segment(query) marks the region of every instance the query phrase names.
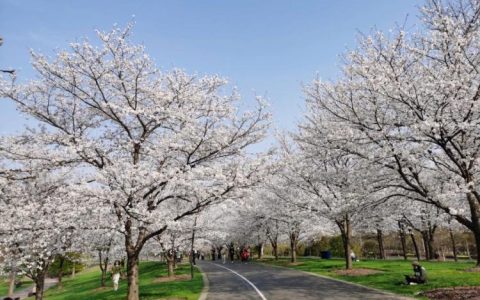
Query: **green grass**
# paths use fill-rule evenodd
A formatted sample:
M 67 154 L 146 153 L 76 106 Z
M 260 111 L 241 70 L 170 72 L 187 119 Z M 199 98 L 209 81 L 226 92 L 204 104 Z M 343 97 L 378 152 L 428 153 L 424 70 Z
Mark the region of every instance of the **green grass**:
M 140 298 L 145 300 L 150 299 L 174 299 L 197 300 L 203 287 L 203 283 L 201 273 L 195 268 L 195 275 L 193 280 L 188 280 L 165 282 L 157 283 L 154 279 L 168 275 L 166 269 L 166 265 L 158 262 L 142 262 L 140 265 Z M 111 280 L 108 279 L 106 288 L 100 288 L 100 272 L 98 268 L 91 268 L 80 273 L 74 278 L 65 278 L 62 288 L 54 287 L 50 288 L 45 294 L 45 300 L 82 300 L 86 299 L 93 300 L 111 300 L 126 299 L 127 288 L 127 284 L 126 280 L 121 280 L 118 291 L 113 291 Z M 176 270 L 176 275 L 189 274 L 190 270 L 190 265 L 183 264 L 178 266 Z
M 261 262 L 286 267 L 319 274 L 391 292 L 404 295 L 413 296 L 420 292 L 443 287 L 466 286 L 480 286 L 480 274 L 475 272 L 464 271 L 475 266 L 473 262 L 420 262 L 426 268 L 428 276 L 428 283 L 420 285 L 415 285 L 409 286 L 400 284 L 404 279 L 404 275 L 413 273 L 412 269 L 411 262 L 402 260 L 367 260 L 353 263 L 354 268 L 362 268 L 373 269 L 382 271 L 382 273 L 360 276 L 348 276 L 336 274 L 334 271 L 338 269 L 344 269 L 344 260 L 339 259 L 323 260 L 316 258 L 299 258 L 299 265 L 290 265 L 288 259 L 283 258 L 278 261 L 271 259 L 264 259 L 259 262 Z

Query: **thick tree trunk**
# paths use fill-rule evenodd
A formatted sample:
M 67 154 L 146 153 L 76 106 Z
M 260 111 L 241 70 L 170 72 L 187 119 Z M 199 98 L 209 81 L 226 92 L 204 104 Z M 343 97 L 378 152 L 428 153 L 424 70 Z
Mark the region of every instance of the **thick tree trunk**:
M 100 250 L 98 251 L 99 257 L 99 265 L 101 272 L 101 287 L 105 287 L 106 285 L 106 277 L 108 265 L 109 258 L 107 257 L 103 257 L 102 254 L 102 250 Z
M 296 253 L 298 238 L 297 234 L 296 232 L 292 232 L 290 235 L 290 245 L 291 259 L 291 263 L 296 263 L 297 260 Z
M 174 265 L 174 261 L 169 260 L 168 263 L 168 277 L 174 277 L 175 275 L 174 268 L 175 270 Z
M 272 247 L 273 255 L 276 261 L 277 259 L 278 261 L 278 246 L 276 242 L 274 244 L 273 242 L 271 243 Z
M 343 222 L 337 222 L 338 227 L 339 226 L 341 233 L 342 240 L 344 249 L 345 267 L 347 270 L 352 269 L 352 259 L 350 253 L 351 255 L 351 247 L 350 243 L 351 239 L 351 226 L 350 222 L 349 217 L 347 214 Z
M 135 251 L 131 251 L 130 253 L 127 253 L 127 271 L 128 289 L 127 300 L 139 300 L 139 283 L 138 285 L 139 269 L 138 271 L 139 264 L 138 255 L 139 253 Z
M 35 279 L 35 289 L 36 287 L 35 294 L 35 300 L 41 300 L 43 299 L 44 289 L 45 275 L 46 271 L 42 270 L 42 272 L 38 273 Z
M 174 266 L 175 256 L 174 251 L 168 251 L 166 255 L 167 264 L 168 272 L 168 277 L 172 277 L 176 274 L 174 274 L 174 270 L 175 264 Z
M 412 244 L 413 244 L 416 257 L 419 262 L 420 260 L 420 255 L 417 243 L 415 237 L 414 233 L 411 230 L 410 235 L 412 240 Z
M 406 239 L 404 226 L 399 220 L 398 222 L 399 230 L 399 234 L 402 248 L 402 252 L 403 254 L 404 260 L 407 260 L 406 243 Z
M 13 266 L 9 274 L 9 281 L 8 296 L 10 297 L 13 295 L 15 288 L 16 277 L 17 273 L 15 268 Z
M 272 235 L 268 235 L 268 237 L 272 247 L 272 253 L 276 261 L 277 259 L 278 261 L 278 249 L 277 236 Z
M 427 241 L 427 245 L 429 250 L 430 259 L 436 259 L 438 254 L 435 248 L 434 243 L 434 237 L 433 233 L 429 233 Z
M 379 249 L 379 255 L 380 259 L 384 259 L 386 258 L 384 246 L 383 237 L 383 231 L 381 229 L 377 229 L 377 238 Z
M 58 280 L 58 286 L 60 287 L 62 286 L 63 270 L 65 259 L 66 258 L 62 255 L 60 258 L 59 270 L 57 274 Z
M 423 245 L 425 260 L 430 260 L 429 248 L 428 247 L 427 242 L 427 238 L 426 238 L 424 233 L 422 231 L 421 234 Z

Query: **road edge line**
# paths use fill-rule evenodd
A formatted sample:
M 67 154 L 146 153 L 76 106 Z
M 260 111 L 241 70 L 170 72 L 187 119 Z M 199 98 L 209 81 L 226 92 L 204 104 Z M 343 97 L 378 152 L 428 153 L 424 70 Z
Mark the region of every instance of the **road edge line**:
M 208 278 L 206 274 L 201 268 L 200 266 L 196 265 L 197 269 L 199 269 L 201 273 L 203 282 L 203 287 L 199 298 L 197 299 L 200 300 L 206 300 L 208 295 L 209 287 L 209 282 Z
M 252 282 L 242 275 L 233 270 L 218 264 L 214 263 L 212 263 L 218 267 L 224 268 L 225 269 L 233 273 L 245 281 L 255 290 L 262 300 L 267 300 L 267 299 L 263 294 Z
M 340 282 L 353 285 L 364 288 L 369 289 L 388 295 L 399 297 L 399 299 L 411 300 L 416 298 L 413 297 L 409 297 L 401 294 L 396 294 L 392 292 L 379 289 L 372 287 L 367 286 L 352 282 L 320 274 L 317 273 L 300 270 L 295 269 L 282 266 L 267 264 L 269 263 L 256 262 L 255 263 L 267 266 L 275 267 L 283 269 L 290 270 L 298 271 L 302 273 L 322 278 L 327 279 L 328 279 Z

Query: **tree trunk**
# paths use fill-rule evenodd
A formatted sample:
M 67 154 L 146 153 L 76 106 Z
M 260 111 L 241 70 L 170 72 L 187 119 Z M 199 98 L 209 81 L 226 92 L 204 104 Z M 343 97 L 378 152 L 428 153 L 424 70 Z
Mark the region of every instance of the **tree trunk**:
M 190 259 L 190 267 L 191 279 L 195 278 L 194 277 L 194 263 L 196 258 L 194 256 L 194 247 L 195 235 L 197 219 L 197 216 L 195 216 L 194 222 L 192 230 L 191 240 Z
M 474 235 L 476 246 L 476 267 L 480 269 L 480 200 L 478 196 L 475 192 L 468 192 L 467 195 L 467 199 L 469 203 L 471 218 L 471 225 L 469 228 Z
M 101 272 L 101 287 L 105 287 L 106 285 L 106 277 L 108 265 L 109 258 L 107 257 L 103 258 L 102 254 L 102 250 L 98 250 L 99 258 L 99 265 Z
M 272 247 L 273 255 L 276 261 L 277 259 L 278 261 L 278 246 L 276 242 L 274 244 L 273 242 L 271 243 Z
M 296 232 L 292 232 L 290 235 L 290 245 L 291 259 L 291 263 L 296 263 L 297 260 L 296 255 L 296 251 L 297 247 L 298 237 Z
M 435 259 L 437 256 L 439 254 L 435 252 L 437 252 L 434 245 L 434 236 L 433 232 L 430 232 L 428 236 L 427 242 L 428 250 L 429 248 L 430 259 Z
M 168 272 L 168 277 L 172 277 L 175 275 L 174 272 L 174 266 L 175 256 L 174 251 L 170 250 L 171 251 L 167 251 L 166 256 Z
M 139 253 L 135 251 L 129 251 L 129 253 L 127 253 L 127 271 L 128 289 L 127 300 L 139 300 L 139 290 L 138 279 L 139 275 L 138 264 L 139 266 L 138 255 Z
M 403 224 L 399 221 L 398 220 L 399 232 L 400 238 L 404 260 L 407 260 L 406 243 L 405 230 Z
M 101 272 L 101 287 L 105 287 L 106 285 L 106 276 L 107 271 L 106 269 L 102 269 Z
M 57 275 L 58 279 L 58 286 L 61 287 L 62 287 L 63 270 L 65 259 L 65 258 L 62 254 L 60 258 L 59 270 Z
M 277 259 L 278 261 L 278 249 L 277 236 L 268 234 L 269 235 L 267 235 L 272 247 L 272 253 L 276 261 Z
M 343 222 L 337 222 L 338 227 L 339 226 L 341 234 L 344 249 L 345 267 L 347 270 L 352 269 L 352 265 L 351 250 L 350 239 L 351 241 L 351 226 L 350 222 L 349 217 L 347 214 L 344 219 Z
M 415 237 L 414 233 L 411 230 L 410 234 L 414 248 L 415 254 L 418 262 L 419 260 L 420 262 L 420 255 L 417 243 Z
M 35 279 L 35 288 L 36 286 L 35 295 L 35 300 L 41 300 L 43 299 L 44 287 L 45 277 L 46 269 L 38 273 Z
M 8 295 L 10 298 L 13 294 L 15 289 L 16 275 L 16 268 L 12 267 L 12 268 L 10 271 L 9 278 L 9 282 Z
M 430 249 L 428 233 L 425 231 L 421 231 L 421 234 L 425 251 L 425 259 L 427 260 L 431 260 L 432 258 L 432 253 L 429 251 L 432 249 Z
M 379 249 L 379 255 L 380 259 L 384 259 L 386 258 L 384 246 L 383 237 L 383 231 L 381 229 L 377 229 L 377 238 Z
M 174 262 L 172 260 L 168 260 L 168 277 L 174 277 L 175 273 L 174 272 Z

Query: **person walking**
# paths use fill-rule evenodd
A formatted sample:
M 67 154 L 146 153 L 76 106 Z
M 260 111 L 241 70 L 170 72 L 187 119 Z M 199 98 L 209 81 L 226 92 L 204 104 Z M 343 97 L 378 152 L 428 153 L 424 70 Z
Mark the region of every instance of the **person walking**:
M 191 258 L 193 266 L 194 265 L 196 265 L 197 254 L 197 250 L 195 249 L 193 249 L 191 253 Z
M 234 262 L 235 250 L 233 242 L 230 245 L 229 250 L 229 254 L 231 263 L 233 263 Z
M 228 252 L 227 247 L 226 245 L 223 245 L 221 249 L 222 263 L 224 264 L 226 263 L 227 253 Z
M 113 267 L 112 265 L 111 273 L 113 285 L 114 292 L 118 290 L 119 282 L 121 274 L 121 265 L 119 260 L 115 261 Z
M 248 258 L 248 252 L 246 247 L 243 247 L 241 251 L 241 261 L 243 262 L 247 262 Z

